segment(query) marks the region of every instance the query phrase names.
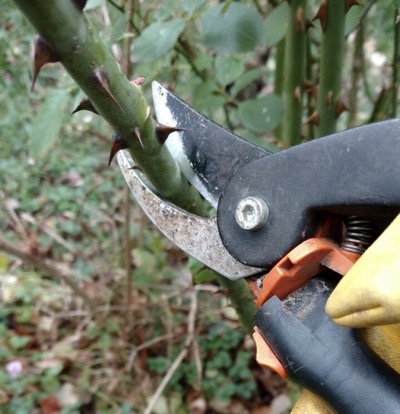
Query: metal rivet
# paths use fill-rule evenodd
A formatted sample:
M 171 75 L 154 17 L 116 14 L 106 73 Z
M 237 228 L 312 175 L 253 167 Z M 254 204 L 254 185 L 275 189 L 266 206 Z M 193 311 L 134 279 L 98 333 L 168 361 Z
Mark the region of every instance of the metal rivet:
M 269 214 L 269 210 L 267 204 L 261 199 L 257 197 L 246 197 L 240 201 L 236 207 L 235 216 L 237 224 L 243 229 L 246 230 L 255 231 L 260 229 L 265 226 L 268 220 Z

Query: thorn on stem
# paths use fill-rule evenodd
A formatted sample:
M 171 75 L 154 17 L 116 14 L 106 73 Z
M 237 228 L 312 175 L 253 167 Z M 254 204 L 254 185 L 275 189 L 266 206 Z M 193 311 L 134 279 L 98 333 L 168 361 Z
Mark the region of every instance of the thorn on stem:
M 307 120 L 305 124 L 306 125 L 318 125 L 319 123 L 319 116 L 317 112 L 315 111 Z
M 326 102 L 327 108 L 330 109 L 332 105 L 333 101 L 333 91 L 329 91 L 327 95 Z
M 165 125 L 158 123 L 156 123 L 156 132 L 159 140 L 161 144 L 164 144 L 168 137 L 171 133 L 176 132 L 186 131 L 189 129 L 182 128 L 178 128 Z
M 100 69 L 96 69 L 93 73 L 92 71 L 91 77 L 96 87 L 105 95 L 110 98 L 117 107 L 122 111 L 124 110 L 122 108 L 111 91 L 110 84 L 107 74 L 102 70 Z
M 98 114 L 97 110 L 95 108 L 91 102 L 87 97 L 84 97 L 77 107 L 74 110 L 71 114 L 72 115 L 80 111 L 85 110 Z
M 312 20 L 312 22 L 316 20 L 320 20 L 321 27 L 323 31 L 324 32 L 325 32 L 327 27 L 328 13 L 328 1 L 326 0 L 322 0 L 319 8 L 316 14 Z
M 136 127 L 133 132 L 134 132 L 135 137 L 139 140 L 141 147 L 144 148 L 143 141 L 142 143 L 142 138 L 140 128 Z
M 306 93 L 314 99 L 318 98 L 317 97 L 318 89 L 315 85 L 314 86 L 310 80 L 304 80 L 303 85 L 304 92 Z
M 42 67 L 48 63 L 54 63 L 60 61 L 60 57 L 51 45 L 42 37 L 38 36 L 35 41 L 34 46 L 33 76 L 31 88 L 33 92 L 36 81 L 38 75 Z
M 86 6 L 87 0 L 72 0 L 72 1 L 75 5 L 80 11 L 83 11 L 84 7 Z
M 151 114 L 151 108 L 148 106 L 146 109 L 146 116 L 145 121 L 146 121 L 150 118 Z
M 361 5 L 360 4 L 357 0 L 346 0 L 345 5 L 345 12 L 347 13 L 350 9 L 352 7 L 357 5 Z
M 339 117 L 343 112 L 348 111 L 349 111 L 349 107 L 348 106 L 344 101 L 345 100 L 341 99 L 337 102 L 335 109 L 335 114 L 336 118 L 340 118 Z
M 109 167 L 111 163 L 116 154 L 121 150 L 126 149 L 129 147 L 127 140 L 121 137 L 117 134 L 114 134 L 112 138 L 112 144 L 109 157 L 108 165 Z
M 297 102 L 301 102 L 302 94 L 301 89 L 298 85 L 294 90 L 294 100 Z
M 303 31 L 305 27 L 304 13 L 304 9 L 302 7 L 298 7 L 296 10 L 295 15 L 295 29 L 297 33 L 299 33 Z

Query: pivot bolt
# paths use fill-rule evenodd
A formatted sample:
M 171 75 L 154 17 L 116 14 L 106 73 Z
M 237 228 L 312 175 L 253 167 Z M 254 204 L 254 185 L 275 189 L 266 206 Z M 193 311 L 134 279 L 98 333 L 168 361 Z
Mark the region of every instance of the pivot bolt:
M 235 216 L 237 224 L 243 229 L 246 230 L 255 231 L 260 229 L 265 226 L 268 220 L 269 214 L 269 210 L 267 204 L 261 199 L 257 197 L 246 197 L 240 201 L 236 207 Z

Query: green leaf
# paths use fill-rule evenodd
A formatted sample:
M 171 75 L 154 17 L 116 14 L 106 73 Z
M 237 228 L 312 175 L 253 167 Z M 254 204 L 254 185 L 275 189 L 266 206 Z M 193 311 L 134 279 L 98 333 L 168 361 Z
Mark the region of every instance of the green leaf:
M 49 91 L 47 97 L 43 103 L 33 121 L 32 126 L 30 145 L 30 152 L 32 157 L 36 160 L 43 158 L 46 155 L 56 142 L 60 132 L 64 115 L 65 115 L 65 105 L 69 95 L 67 91 L 63 89 L 54 89 Z
M 15 350 L 20 349 L 24 347 L 30 342 L 31 338 L 32 337 L 28 336 L 13 335 L 10 339 L 10 343 L 11 347 Z
M 206 267 L 204 264 L 197 260 L 191 257 L 189 257 L 189 270 L 190 270 L 196 284 L 209 283 L 216 280 L 216 276 L 215 272 Z
M 268 46 L 273 46 L 280 42 L 284 38 L 288 26 L 289 14 L 289 6 L 287 2 L 283 2 L 270 13 L 267 18 L 265 22 L 266 34 L 266 41 Z
M 258 68 L 256 69 L 252 69 L 248 71 L 241 77 L 237 80 L 233 86 L 230 91 L 231 96 L 234 97 L 243 89 L 251 83 L 258 78 L 264 73 L 264 69 L 262 68 Z
M 241 137 L 252 143 L 273 153 L 279 152 L 279 148 L 272 142 L 267 141 L 265 137 L 262 137 L 253 133 L 246 129 L 235 129 L 235 133 Z
M 218 53 L 233 53 L 251 51 L 257 46 L 265 43 L 265 29 L 262 17 L 255 11 L 255 10 L 235 1 L 222 16 L 223 3 L 208 9 L 201 19 L 202 32 L 208 45 Z
M 196 109 L 210 116 L 215 111 L 223 107 L 225 102 L 225 98 L 219 95 L 215 95 L 215 91 L 217 90 L 217 86 L 214 79 L 209 79 L 205 81 L 192 86 L 192 93 L 193 105 Z
M 176 20 L 165 22 L 157 22 L 146 28 L 134 42 L 134 54 L 136 61 L 143 62 L 150 62 L 158 59 L 166 55 L 174 46 L 181 33 L 183 32 L 185 25 L 185 21 L 182 19 L 176 19 Z
M 218 55 L 215 62 L 216 70 L 216 78 L 219 83 L 223 86 L 225 86 L 233 82 L 239 78 L 243 74 L 244 70 L 244 64 L 243 60 L 233 56 L 228 57 L 224 56 Z
M 156 20 L 163 21 L 176 17 L 181 10 L 181 6 L 180 3 L 175 0 L 162 0 L 164 1 L 160 2 L 160 7 L 155 10 L 153 17 L 153 21 Z
M 113 23 L 112 27 L 113 27 L 110 38 L 110 42 L 111 44 L 121 39 L 125 33 L 128 21 L 128 15 L 126 14 L 121 14 L 118 19 L 116 19 Z
M 186 13 L 191 14 L 197 10 L 205 4 L 207 0 L 180 0 L 181 5 L 183 9 Z
M 86 11 L 97 8 L 98 7 L 105 1 L 103 0 L 88 0 L 87 4 L 85 6 L 85 11 Z
M 258 99 L 245 101 L 239 104 L 238 109 L 238 116 L 241 123 L 250 130 L 257 133 L 262 133 L 273 130 L 282 120 L 283 106 L 282 100 L 280 97 L 271 94 Z
M 365 13 L 364 7 L 358 6 L 356 7 L 352 7 L 348 12 L 346 15 L 345 26 L 345 34 L 346 36 L 351 33 L 354 29 L 356 29 Z

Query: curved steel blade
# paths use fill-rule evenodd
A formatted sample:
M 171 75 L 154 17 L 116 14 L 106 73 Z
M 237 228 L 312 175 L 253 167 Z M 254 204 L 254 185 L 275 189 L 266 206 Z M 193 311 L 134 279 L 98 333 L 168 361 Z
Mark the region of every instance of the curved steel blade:
M 226 183 L 240 167 L 253 161 L 271 154 L 271 153 L 248 142 L 221 127 L 196 111 L 157 82 L 152 82 L 152 88 L 154 105 L 158 122 L 172 127 L 187 128 L 188 130 L 171 134 L 166 143 L 168 148 L 179 165 L 182 172 L 197 190 L 216 208 L 221 193 Z
M 117 157 L 120 168 L 131 191 L 142 209 L 161 232 L 180 248 L 206 265 L 231 280 L 239 279 L 262 272 L 262 269 L 247 266 L 235 260 L 227 251 L 221 241 L 217 227 L 216 218 L 204 218 L 190 214 L 161 199 L 150 189 L 143 176 L 138 170 L 133 169 L 134 163 L 129 153 L 125 151 L 119 151 Z

